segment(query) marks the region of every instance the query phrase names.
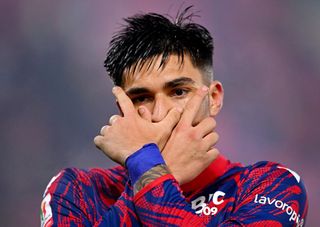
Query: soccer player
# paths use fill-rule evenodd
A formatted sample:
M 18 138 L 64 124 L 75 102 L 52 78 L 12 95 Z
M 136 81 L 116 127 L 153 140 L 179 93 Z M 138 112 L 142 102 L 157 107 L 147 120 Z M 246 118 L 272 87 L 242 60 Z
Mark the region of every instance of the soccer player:
M 215 148 L 218 138 L 215 128 L 215 117 L 223 106 L 223 85 L 213 78 L 212 56 L 213 52 L 213 40 L 206 28 L 192 22 L 188 7 L 173 22 L 161 15 L 152 13 L 134 16 L 126 19 L 127 25 L 112 38 L 105 62 L 106 69 L 116 85 L 112 90 L 120 110 L 120 114 L 111 116 L 107 125 L 103 126 L 94 140 L 95 145 L 108 157 L 120 165 L 110 169 L 99 168 L 87 170 L 72 168 L 63 170 L 51 180 L 45 192 L 42 204 L 42 226 L 304 226 L 308 207 L 305 188 L 298 174 L 280 164 L 265 161 L 244 167 L 238 163 L 231 163 Z

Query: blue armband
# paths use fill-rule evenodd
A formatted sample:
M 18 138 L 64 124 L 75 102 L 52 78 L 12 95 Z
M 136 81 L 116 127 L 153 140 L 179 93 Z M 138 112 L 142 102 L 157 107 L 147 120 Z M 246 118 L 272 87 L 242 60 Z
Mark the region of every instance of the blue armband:
M 128 157 L 125 162 L 125 165 L 128 170 L 130 180 L 133 186 L 139 178 L 147 171 L 149 170 L 156 165 L 165 164 L 165 162 L 163 158 L 157 145 L 153 143 L 150 143 L 145 145 L 140 149 Z

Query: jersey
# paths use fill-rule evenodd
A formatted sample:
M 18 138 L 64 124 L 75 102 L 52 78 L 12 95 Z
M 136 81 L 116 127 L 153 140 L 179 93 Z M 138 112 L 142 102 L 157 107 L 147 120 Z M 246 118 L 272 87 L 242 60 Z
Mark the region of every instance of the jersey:
M 308 205 L 305 187 L 298 174 L 279 164 L 265 161 L 244 167 L 238 163 L 232 163 L 221 155 L 193 181 L 181 186 L 170 173 L 158 178 L 146 186 L 134 196 L 126 168 L 119 166 L 109 169 L 98 168 L 86 170 L 69 168 L 62 171 L 50 181 L 44 194 L 41 206 L 42 214 L 42 226 L 190 226 L 305 226 Z

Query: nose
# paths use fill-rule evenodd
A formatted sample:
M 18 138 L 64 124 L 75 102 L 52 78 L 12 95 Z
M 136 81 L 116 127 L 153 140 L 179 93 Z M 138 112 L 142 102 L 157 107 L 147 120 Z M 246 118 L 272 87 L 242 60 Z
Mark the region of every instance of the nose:
M 154 122 L 158 122 L 164 119 L 170 110 L 170 109 L 174 107 L 174 104 L 170 98 L 160 94 L 161 95 L 156 96 L 154 100 L 154 102 L 152 114 L 152 121 Z

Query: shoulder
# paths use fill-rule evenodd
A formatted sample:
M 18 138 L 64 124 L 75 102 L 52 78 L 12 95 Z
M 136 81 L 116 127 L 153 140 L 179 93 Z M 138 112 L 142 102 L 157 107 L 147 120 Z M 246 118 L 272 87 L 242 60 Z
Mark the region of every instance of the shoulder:
M 262 161 L 246 167 L 245 166 L 241 179 L 241 189 L 242 195 L 249 193 L 250 194 L 253 192 L 261 194 L 267 194 L 271 196 L 278 197 L 290 197 L 302 203 L 307 205 L 307 195 L 304 183 L 299 174 L 287 167 L 279 163 L 272 162 L 266 161 Z
M 63 169 L 56 174 L 49 182 L 44 193 L 44 196 L 48 191 L 53 192 L 63 192 L 66 188 L 70 189 L 70 188 L 90 186 L 97 184 L 101 185 L 101 184 L 105 183 L 124 184 L 126 180 L 126 172 L 124 168 L 120 166 L 117 166 L 109 169 L 97 168 L 86 169 L 74 168 L 67 168 Z
M 284 188 L 293 187 L 292 190 L 294 189 L 299 191 L 303 194 L 307 194 L 306 193 L 305 187 L 302 179 L 299 174 L 295 171 L 291 169 L 286 166 L 279 163 L 267 161 L 261 161 L 254 164 L 246 166 L 241 165 L 238 163 L 232 163 L 227 171 L 222 175 L 221 179 L 225 180 L 230 178 L 236 181 L 238 186 L 242 186 L 238 190 L 244 190 L 250 188 L 268 187 L 272 187 L 272 190 L 281 190 Z
M 71 220 L 85 225 L 86 226 L 91 226 L 94 221 L 97 210 L 102 210 L 107 208 L 113 204 L 123 191 L 126 180 L 126 174 L 123 167 L 119 166 L 109 169 L 96 168 L 92 169 L 66 168 L 62 170 L 55 176 L 51 179 L 45 190 L 41 204 L 41 217 L 42 223 L 69 223 Z
M 299 174 L 293 170 L 279 163 L 267 161 L 262 161 L 246 167 L 245 170 L 245 175 L 249 177 L 250 179 L 255 180 L 259 179 L 261 181 L 273 181 L 277 180 L 286 184 L 290 185 L 303 184 L 301 178 Z
M 281 220 L 281 223 L 285 223 L 292 224 L 294 221 L 298 226 L 302 226 L 306 218 L 308 209 L 308 204 L 307 195 L 304 183 L 298 173 L 281 164 L 273 162 L 263 161 L 243 168 L 245 169 L 242 175 L 238 192 L 239 201 L 245 201 L 245 205 L 251 209 L 254 207 L 256 208 L 256 215 L 263 217 L 271 216 L 277 220 Z

